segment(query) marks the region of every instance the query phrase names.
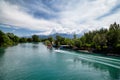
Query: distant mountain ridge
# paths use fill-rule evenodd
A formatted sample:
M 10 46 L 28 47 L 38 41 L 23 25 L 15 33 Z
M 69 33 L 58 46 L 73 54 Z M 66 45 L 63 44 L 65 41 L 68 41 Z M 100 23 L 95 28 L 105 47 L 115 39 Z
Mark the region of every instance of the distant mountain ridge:
M 44 35 L 37 35 L 41 38 L 44 39 L 50 37 L 50 36 L 54 38 L 58 35 L 63 37 L 72 39 L 74 34 L 70 34 L 62 33 L 54 33 L 56 34 Z M 81 37 L 83 35 L 79 34 L 76 34 L 77 38 Z

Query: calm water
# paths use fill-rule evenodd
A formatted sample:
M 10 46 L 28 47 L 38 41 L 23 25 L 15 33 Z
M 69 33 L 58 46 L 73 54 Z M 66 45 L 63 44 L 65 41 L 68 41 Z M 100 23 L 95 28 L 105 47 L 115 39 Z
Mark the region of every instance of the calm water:
M 16 46 L 10 47 L 6 49 L 0 49 L 0 80 L 120 80 L 120 59 L 118 58 L 109 57 L 94 55 L 93 54 L 91 55 L 83 53 L 79 53 L 71 51 L 55 50 L 48 50 L 42 43 L 36 44 L 31 43 L 28 43 L 24 44 L 20 44 Z

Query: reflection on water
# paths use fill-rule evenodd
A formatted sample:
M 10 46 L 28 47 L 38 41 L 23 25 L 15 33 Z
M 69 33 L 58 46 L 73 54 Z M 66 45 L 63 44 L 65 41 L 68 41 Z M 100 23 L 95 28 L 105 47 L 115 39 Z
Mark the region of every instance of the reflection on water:
M 120 69 L 117 69 L 109 66 L 103 65 L 96 63 L 87 61 L 79 58 L 80 57 L 75 57 L 73 60 L 73 62 L 77 63 L 76 62 L 80 63 L 85 66 L 89 66 L 87 67 L 92 68 L 96 70 L 103 71 L 108 71 L 110 76 L 113 80 L 115 79 L 119 79 L 120 77 Z
M 50 50 L 45 47 L 42 43 L 37 44 L 35 43 L 24 43 L 16 46 L 7 48 L 8 49 L 0 48 L 0 80 L 120 80 L 120 67 L 119 69 L 120 63 L 120 59 L 105 57 L 97 56 L 86 54 L 75 54 L 78 52 L 55 50 Z
M 5 48 L 0 48 L 0 62 L 2 58 L 3 57 L 5 52 Z
M 76 57 L 72 60 L 75 62 L 79 62 L 81 59 L 78 57 Z
M 24 44 L 26 43 L 22 43 L 18 45 L 20 45 L 20 47 L 27 48 L 31 48 L 35 49 L 39 47 L 39 44 L 37 43 L 33 43 L 29 44 L 31 43 L 28 43 Z
M 83 66 L 87 66 L 87 67 L 97 71 L 106 72 L 107 74 L 107 79 L 104 80 L 120 80 L 120 61 L 117 57 L 116 59 L 112 58 L 103 57 L 102 55 L 102 57 L 100 56 L 88 55 L 87 57 L 87 54 L 83 56 L 83 54 L 79 54 L 79 57 L 78 54 L 75 54 L 75 58 L 74 56 L 73 61 L 73 62 L 77 64 L 74 65 L 80 64 L 79 63 L 83 65 Z M 65 51 L 61 51 L 61 53 L 64 52 L 64 53 L 74 55 L 74 54 L 72 54 L 69 52 Z M 60 54 L 60 51 L 59 52 Z M 107 62 L 109 63 L 106 63 Z
M 5 48 L 0 48 L 0 55 L 4 54 L 5 52 Z
M 33 48 L 38 48 L 38 46 L 37 45 L 33 45 Z
M 109 66 L 103 65 L 96 63 L 83 60 L 81 60 L 82 65 L 86 65 L 90 67 L 88 68 L 94 68 L 96 70 L 109 72 L 109 74 L 112 80 L 119 80 L 120 78 L 120 69 L 117 69 Z
M 5 52 L 5 48 L 0 48 L 0 80 L 3 80 L 3 74 L 2 76 L 3 73 L 1 69 L 3 69 L 2 66 L 3 68 L 4 62 L 4 58 L 3 57 Z

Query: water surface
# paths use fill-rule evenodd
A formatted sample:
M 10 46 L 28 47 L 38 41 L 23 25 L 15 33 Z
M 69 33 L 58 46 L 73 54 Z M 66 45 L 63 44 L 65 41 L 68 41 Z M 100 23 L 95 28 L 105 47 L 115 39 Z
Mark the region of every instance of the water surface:
M 61 50 L 50 50 L 45 47 L 42 43 L 37 44 L 33 43 L 27 43 L 23 44 L 20 44 L 16 46 L 10 47 L 6 48 L 8 49 L 0 48 L 0 80 L 120 80 L 120 61 L 119 57 L 110 57 L 97 55 L 91 54 L 87 54 L 78 52 Z

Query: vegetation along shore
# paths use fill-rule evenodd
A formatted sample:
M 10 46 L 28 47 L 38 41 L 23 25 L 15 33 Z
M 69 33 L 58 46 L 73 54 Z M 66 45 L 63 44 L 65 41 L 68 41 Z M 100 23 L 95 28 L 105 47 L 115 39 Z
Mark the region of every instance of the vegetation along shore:
M 109 29 L 101 28 L 103 29 L 98 30 L 90 31 L 86 33 L 84 33 L 84 35 L 79 38 L 76 37 L 76 34 L 73 34 L 74 38 L 70 39 L 71 38 L 66 38 L 59 35 L 56 36 L 56 38 L 54 38 L 50 36 L 48 38 L 44 39 L 43 39 L 36 35 L 34 35 L 29 38 L 23 37 L 19 37 L 15 35 L 12 33 L 5 33 L 1 31 L 0 32 L 0 47 L 5 47 L 15 45 L 19 43 L 34 42 L 43 42 L 49 47 L 47 48 L 56 47 L 54 48 L 69 49 L 83 51 L 87 52 L 91 52 L 105 54 L 113 56 L 115 55 L 119 56 L 120 54 L 120 24 L 115 23 L 110 25 Z

